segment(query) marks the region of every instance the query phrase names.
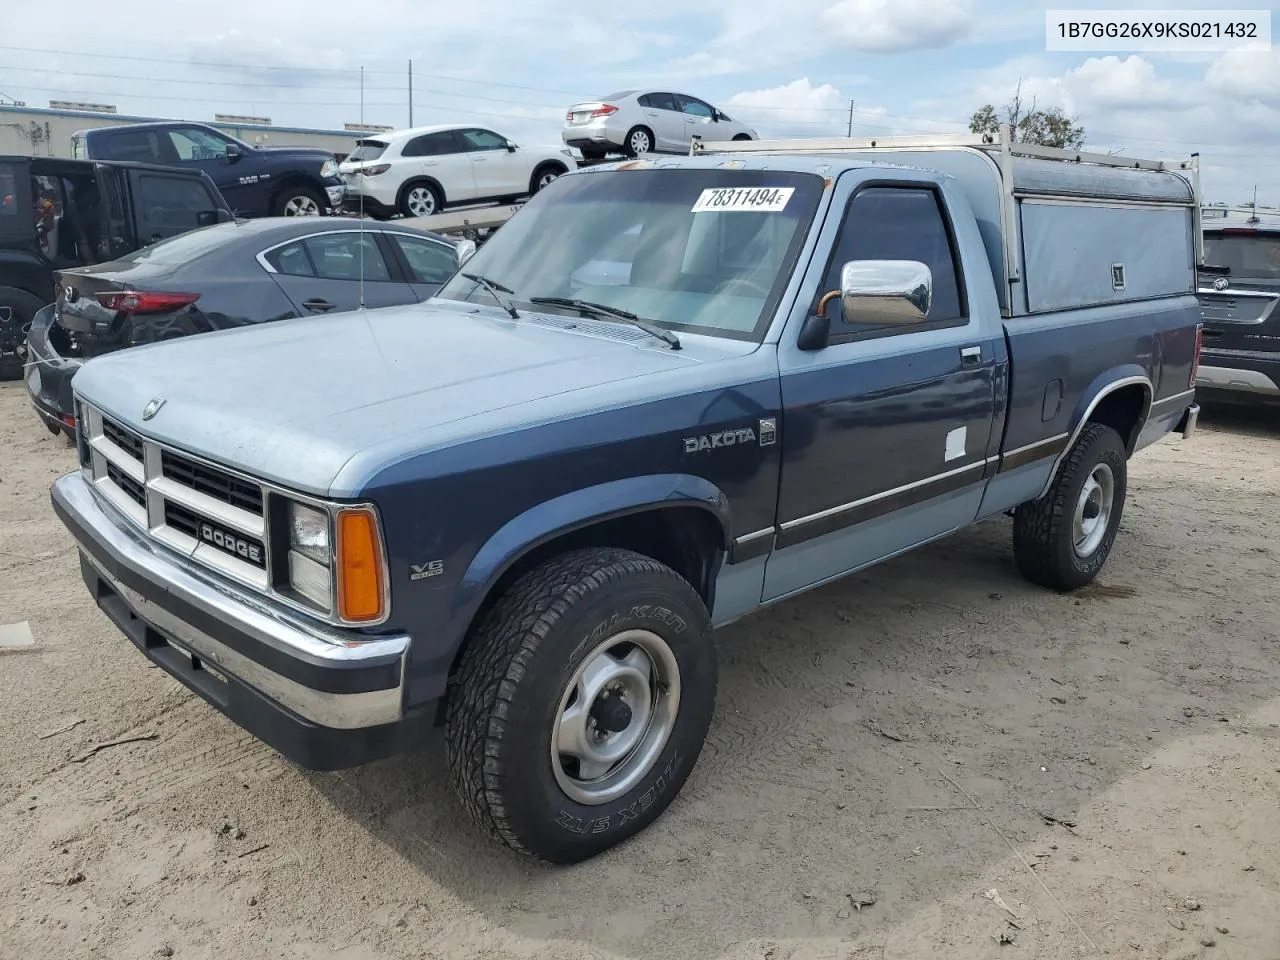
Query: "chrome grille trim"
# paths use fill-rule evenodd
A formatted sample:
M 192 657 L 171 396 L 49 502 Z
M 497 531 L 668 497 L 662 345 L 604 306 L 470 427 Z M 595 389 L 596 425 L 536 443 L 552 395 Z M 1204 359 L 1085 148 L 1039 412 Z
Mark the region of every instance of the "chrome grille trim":
M 97 491 L 132 522 L 167 547 L 234 580 L 266 593 L 272 584 L 271 555 L 266 543 L 265 487 L 238 474 L 149 439 L 103 414 L 100 410 L 82 401 L 82 421 L 89 453 L 89 464 L 84 471 Z M 227 532 L 254 539 L 263 548 L 263 563 L 256 565 L 167 523 L 166 508 L 171 504 Z M 207 490 L 227 489 L 226 501 L 173 478 L 174 472 L 202 478 Z M 256 514 L 231 502 L 260 504 Z M 118 472 L 132 482 L 120 483 L 110 474 Z M 321 612 L 299 605 L 309 614 L 323 616 Z M 136 501 L 139 489 L 145 499 L 145 507 Z
M 77 394 L 72 397 L 81 415 L 78 419 L 79 443 L 87 458 L 81 465 L 81 474 L 96 492 L 154 541 L 215 573 L 262 593 L 264 600 L 337 628 L 366 630 L 382 626 L 390 619 L 391 583 L 383 523 L 375 504 L 366 502 L 332 502 L 276 485 L 149 438 L 109 417 Z M 277 583 L 287 582 L 287 569 L 277 579 L 268 529 L 267 511 L 281 508 L 285 501 L 311 506 L 329 517 L 331 542 L 336 542 L 336 516 L 342 509 L 367 509 L 375 515 L 382 569 L 382 614 L 377 620 L 344 621 L 339 612 L 337 577 L 333 577 L 328 609 L 321 609 Z M 256 541 L 263 551 L 263 562 L 259 567 L 220 546 L 205 542 L 166 522 L 166 504 L 178 505 L 231 535 Z M 166 470 L 166 462 L 195 469 L 185 476 L 200 476 L 206 489 L 227 491 L 226 501 L 172 477 Z M 135 473 L 145 494 L 145 509 L 106 473 L 108 463 L 134 480 Z M 141 461 L 128 450 L 136 441 L 141 451 Z M 258 510 L 245 510 L 243 504 L 261 505 Z M 104 422 L 108 427 L 115 439 L 104 433 Z M 284 562 L 285 550 L 277 558 Z

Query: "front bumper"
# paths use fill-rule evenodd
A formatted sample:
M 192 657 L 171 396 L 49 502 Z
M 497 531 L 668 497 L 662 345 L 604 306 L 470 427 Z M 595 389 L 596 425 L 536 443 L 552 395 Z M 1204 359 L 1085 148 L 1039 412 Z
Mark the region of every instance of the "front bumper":
M 345 193 L 345 188 L 342 184 L 326 186 L 326 192 L 330 208 L 334 212 L 338 211 L 341 206 Z
M 50 491 L 54 510 L 78 542 L 83 577 L 100 608 L 147 657 L 244 728 L 298 764 L 313 769 L 335 769 L 364 763 L 412 747 L 435 721 L 436 703 L 422 704 L 407 712 L 403 707 L 406 661 L 411 639 L 405 634 L 368 639 L 309 623 L 190 566 L 134 528 L 95 495 L 88 481 L 78 472 L 61 477 Z

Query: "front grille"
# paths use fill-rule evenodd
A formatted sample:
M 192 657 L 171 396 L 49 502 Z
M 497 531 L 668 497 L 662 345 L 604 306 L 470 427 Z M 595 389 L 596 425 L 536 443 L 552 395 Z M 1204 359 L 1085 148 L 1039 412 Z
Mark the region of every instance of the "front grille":
M 251 513 L 261 515 L 263 511 L 261 488 L 222 471 L 164 450 L 161 455 L 162 472 L 165 477 L 215 499 Z
M 266 552 L 262 541 L 256 538 L 241 535 L 220 525 L 216 521 L 202 517 L 195 512 L 171 501 L 165 503 L 164 514 L 166 525 L 202 543 L 207 544 L 262 570 L 266 569 Z
M 203 564 L 264 591 L 271 586 L 265 530 L 264 495 L 261 486 L 224 469 L 163 446 L 110 419 L 89 404 L 80 404 L 79 428 L 87 454 L 84 471 L 107 499 L 112 500 L 128 519 L 155 539 Z
M 131 455 L 141 463 L 143 447 L 141 438 L 137 435 L 104 417 L 102 417 L 102 430 L 103 436 Z
M 107 462 L 106 467 L 106 476 L 114 483 L 132 500 L 140 506 L 145 507 L 146 501 L 145 488 L 134 479 L 126 474 L 113 463 Z

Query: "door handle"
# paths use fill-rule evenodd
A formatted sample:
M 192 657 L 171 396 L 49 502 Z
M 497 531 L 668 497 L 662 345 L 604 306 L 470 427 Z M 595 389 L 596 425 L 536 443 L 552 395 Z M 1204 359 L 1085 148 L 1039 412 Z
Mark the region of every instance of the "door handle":
M 302 305 L 305 309 L 315 312 L 325 312 L 334 308 L 334 304 L 319 298 L 313 298 L 303 302 Z
M 982 347 L 976 345 L 964 347 L 960 349 L 960 356 L 963 364 L 970 365 L 980 362 L 982 358 Z

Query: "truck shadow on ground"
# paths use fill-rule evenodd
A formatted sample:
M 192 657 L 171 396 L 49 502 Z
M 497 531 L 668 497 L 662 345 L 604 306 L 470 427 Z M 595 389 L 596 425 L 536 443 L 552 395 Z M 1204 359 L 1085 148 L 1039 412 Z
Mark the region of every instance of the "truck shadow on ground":
M 1275 619 L 1275 610 L 1236 610 L 1231 581 L 1209 580 L 1199 561 L 1232 542 L 1203 541 L 1194 557 L 1185 553 L 1185 531 L 1171 510 L 1129 513 L 1102 582 L 1071 595 L 1050 594 L 1023 581 L 1013 567 L 1009 520 L 1001 518 L 776 607 L 720 632 L 721 686 L 712 732 L 690 780 L 663 817 L 634 839 L 576 867 L 556 868 L 523 861 L 492 842 L 468 821 L 450 789 L 442 744 L 358 770 L 310 777 L 320 793 L 431 879 L 448 888 L 506 934 L 630 956 L 717 956 L 734 943 L 762 938 L 848 938 L 884 933 L 1009 853 L 951 782 L 962 784 L 1016 845 L 1030 842 L 1138 768 L 1151 751 L 1267 700 L 1280 675 L 1257 630 L 1233 630 L 1222 623 Z M 869 892 L 876 905 L 850 912 L 851 899 Z
M 1202 428 L 1227 431 L 1244 436 L 1273 439 L 1280 438 L 1280 402 L 1261 404 L 1225 403 L 1215 399 L 1198 397 L 1201 408 L 1199 424 Z

